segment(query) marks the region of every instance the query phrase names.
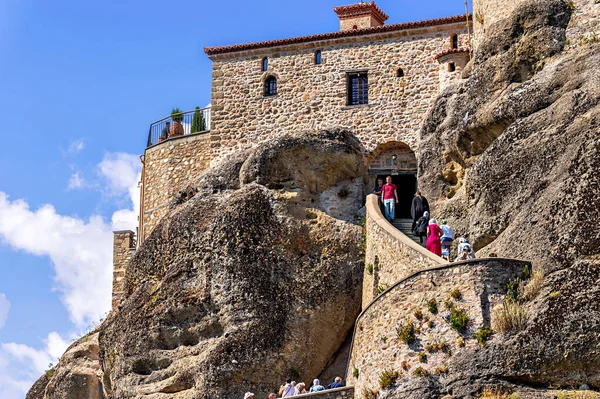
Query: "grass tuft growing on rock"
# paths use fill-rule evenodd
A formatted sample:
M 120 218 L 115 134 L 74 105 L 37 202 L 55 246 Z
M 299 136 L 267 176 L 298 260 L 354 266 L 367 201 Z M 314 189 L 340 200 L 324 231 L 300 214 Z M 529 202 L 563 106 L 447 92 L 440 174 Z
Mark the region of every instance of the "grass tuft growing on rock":
M 427 377 L 430 375 L 428 371 L 420 366 L 413 371 L 413 376 L 421 378 L 423 377 Z
M 545 276 L 544 271 L 536 270 L 532 275 L 531 279 L 527 284 L 522 286 L 520 289 L 521 298 L 525 300 L 531 300 L 536 297 L 538 293 L 541 289 Z
M 378 391 L 376 390 L 375 390 L 364 388 L 362 392 L 362 398 L 365 399 L 376 399 L 378 395 Z
M 353 376 L 354 378 L 358 378 L 360 373 L 359 374 L 359 369 L 355 367 L 353 370 Z
M 484 399 L 507 399 L 508 397 L 508 393 L 503 390 L 499 388 L 484 388 L 484 389 L 480 395 L 479 398 Z
M 413 344 L 416 340 L 416 335 L 417 331 L 415 326 L 413 322 L 403 322 L 397 327 L 396 331 L 398 335 L 398 339 L 402 342 L 406 344 Z
M 480 330 L 475 333 L 474 336 L 478 342 L 482 347 L 484 347 L 493 334 L 493 332 L 490 326 L 483 326 Z
M 461 291 L 457 288 L 456 288 L 450 292 L 450 296 L 455 300 L 458 301 L 462 299 L 462 295 Z
M 380 374 L 379 379 L 379 384 L 381 389 L 385 389 L 388 388 L 393 385 L 398 378 L 399 377 L 399 373 L 390 369 L 389 370 L 385 370 Z
M 443 340 L 439 341 L 430 343 L 425 346 L 426 351 L 430 353 L 442 352 L 446 353 L 450 351 L 450 346 L 447 341 Z
M 444 374 L 448 374 L 449 370 L 447 366 L 445 365 L 441 365 L 443 366 L 438 366 L 434 371 L 434 373 L 439 375 Z
M 438 306 L 437 301 L 434 297 L 427 302 L 429 312 L 433 314 L 437 314 L 438 312 Z
M 374 268 L 373 264 L 368 264 L 366 268 L 366 270 L 369 275 L 373 275 L 373 272 Z
M 410 362 L 409 362 L 405 360 L 403 362 L 402 360 L 401 366 L 404 371 L 408 371 L 410 368 Z
M 421 309 L 417 309 L 414 311 L 414 315 L 417 320 L 422 320 L 423 318 L 423 313 Z
M 419 352 L 417 356 L 418 358 L 420 363 L 427 363 L 427 356 L 425 352 Z
M 568 391 L 566 392 L 562 392 L 556 395 L 555 398 L 558 399 L 598 399 L 600 396 L 596 393 L 589 391 Z
M 452 308 L 449 319 L 450 325 L 455 330 L 460 333 L 464 333 L 466 331 L 469 321 L 469 317 L 467 313 L 464 309 Z
M 501 333 L 505 333 L 513 331 L 519 331 L 523 329 L 526 324 L 527 318 L 527 314 L 521 305 L 507 298 L 501 306 L 496 308 L 492 312 L 492 319 L 493 329 Z

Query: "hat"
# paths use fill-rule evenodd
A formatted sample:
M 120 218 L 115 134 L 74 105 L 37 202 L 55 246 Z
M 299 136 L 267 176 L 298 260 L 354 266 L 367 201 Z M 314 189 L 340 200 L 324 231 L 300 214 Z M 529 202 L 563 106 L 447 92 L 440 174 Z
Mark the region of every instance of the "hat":
M 247 392 L 246 394 L 245 392 L 244 399 L 253 398 L 254 396 L 254 394 L 250 392 Z
M 447 224 L 447 220 L 445 218 L 441 220 L 442 225 L 443 225 Z

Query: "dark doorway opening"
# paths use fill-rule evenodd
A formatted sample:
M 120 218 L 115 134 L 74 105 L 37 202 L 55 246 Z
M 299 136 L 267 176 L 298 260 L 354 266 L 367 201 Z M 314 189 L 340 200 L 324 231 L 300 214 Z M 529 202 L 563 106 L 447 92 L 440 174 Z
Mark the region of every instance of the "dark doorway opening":
M 404 174 L 392 175 L 392 182 L 396 185 L 399 202 L 396 208 L 396 219 L 411 218 L 410 211 L 412 203 L 412 200 L 417 189 L 417 181 L 416 174 L 412 173 L 406 173 Z M 385 180 L 388 175 L 378 175 L 377 177 Z

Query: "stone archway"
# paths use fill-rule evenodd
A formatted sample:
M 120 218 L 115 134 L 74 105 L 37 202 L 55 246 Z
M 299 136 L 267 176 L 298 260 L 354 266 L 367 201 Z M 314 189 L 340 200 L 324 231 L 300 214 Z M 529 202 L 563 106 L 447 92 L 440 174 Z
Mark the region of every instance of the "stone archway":
M 391 176 L 398 189 L 399 203 L 396 213 L 396 218 L 410 218 L 410 208 L 413 197 L 417 187 L 417 158 L 415 153 L 408 144 L 398 141 L 390 141 L 379 145 L 366 159 L 369 177 L 368 180 L 367 193 L 373 192 L 378 178 L 384 178 L 387 176 Z

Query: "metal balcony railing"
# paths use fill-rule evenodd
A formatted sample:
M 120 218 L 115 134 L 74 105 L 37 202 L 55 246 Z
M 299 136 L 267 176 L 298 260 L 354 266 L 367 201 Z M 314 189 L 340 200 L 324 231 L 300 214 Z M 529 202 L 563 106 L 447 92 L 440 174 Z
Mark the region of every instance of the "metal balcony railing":
M 150 125 L 147 143 L 147 147 L 149 147 L 171 138 L 183 136 L 202 132 L 206 132 L 210 130 L 210 123 L 211 109 L 208 107 L 203 109 L 197 109 L 166 117 L 154 122 Z

